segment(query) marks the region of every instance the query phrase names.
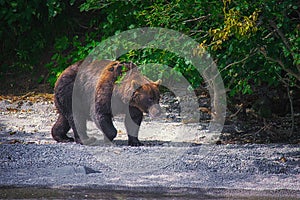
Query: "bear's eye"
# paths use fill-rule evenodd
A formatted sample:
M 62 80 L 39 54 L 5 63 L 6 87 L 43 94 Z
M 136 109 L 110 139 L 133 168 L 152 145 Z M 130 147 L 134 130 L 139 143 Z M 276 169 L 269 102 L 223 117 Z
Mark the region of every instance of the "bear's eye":
M 113 66 L 109 68 L 108 71 L 113 72 L 114 71 L 114 67 Z
M 153 102 L 154 100 L 153 96 L 152 98 L 151 96 L 148 100 L 149 102 Z

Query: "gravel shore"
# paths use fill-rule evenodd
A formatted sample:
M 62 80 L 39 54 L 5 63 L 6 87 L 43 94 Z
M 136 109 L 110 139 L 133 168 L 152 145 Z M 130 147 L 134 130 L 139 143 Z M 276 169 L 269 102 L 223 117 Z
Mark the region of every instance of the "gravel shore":
M 0 198 L 19 198 L 27 196 L 23 192 L 11 194 L 10 188 L 39 188 L 49 194 L 46 189 L 53 188 L 65 190 L 84 191 L 92 198 L 96 191 L 108 192 L 113 198 L 117 191 L 126 191 L 145 195 L 136 197 L 137 199 L 148 196 L 144 193 L 179 195 L 192 195 L 180 199 L 223 198 L 245 198 L 261 199 L 265 198 L 296 199 L 300 198 L 300 145 L 277 144 L 263 145 L 254 144 L 240 145 L 214 145 L 201 142 L 201 138 L 207 136 L 204 125 L 195 124 L 184 125 L 179 122 L 163 120 L 151 120 L 147 118 L 142 124 L 140 138 L 146 145 L 141 147 L 128 147 L 122 123 L 120 118 L 114 119 L 119 133 L 113 146 L 85 146 L 72 143 L 64 144 L 57 143 L 51 138 L 50 130 L 57 117 L 52 101 L 31 102 L 31 101 L 13 102 L 6 100 L 1 100 L 0 106 Z M 177 199 L 167 195 L 166 199 Z M 147 199 L 155 199 L 153 195 Z M 30 193 L 30 189 L 25 190 Z M 58 191 L 57 195 L 62 195 Z

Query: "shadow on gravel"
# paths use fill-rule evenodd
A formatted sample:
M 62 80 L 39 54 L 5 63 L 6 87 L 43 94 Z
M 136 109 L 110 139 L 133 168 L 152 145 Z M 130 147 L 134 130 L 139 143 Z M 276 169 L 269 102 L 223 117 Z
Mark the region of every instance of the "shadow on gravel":
M 158 147 L 162 146 L 169 147 L 167 146 L 182 147 L 200 146 L 203 145 L 199 143 L 183 142 L 173 142 L 169 141 L 153 140 L 148 140 L 144 141 L 142 140 L 140 141 L 144 144 L 142 145 L 146 147 L 158 146 Z M 128 146 L 128 141 L 126 140 L 114 140 L 113 143 L 114 145 L 119 146 Z

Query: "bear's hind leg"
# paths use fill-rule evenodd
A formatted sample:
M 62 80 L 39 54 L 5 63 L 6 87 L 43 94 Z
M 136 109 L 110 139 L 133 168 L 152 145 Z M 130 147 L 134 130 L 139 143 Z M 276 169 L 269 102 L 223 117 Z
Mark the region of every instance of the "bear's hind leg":
M 90 144 L 96 141 L 96 138 L 92 137 L 88 137 L 87 133 L 87 129 L 86 124 L 87 126 L 87 122 L 86 118 L 83 117 L 85 116 L 76 115 L 75 113 L 73 120 L 70 121 L 69 123 L 70 123 L 74 133 L 75 141 L 76 143 L 83 144 Z
M 60 113 L 56 122 L 53 126 L 51 132 L 53 139 L 57 141 L 58 142 L 74 142 L 74 139 L 70 137 L 67 136 L 68 131 L 70 130 L 70 126 L 67 119 L 61 114 Z

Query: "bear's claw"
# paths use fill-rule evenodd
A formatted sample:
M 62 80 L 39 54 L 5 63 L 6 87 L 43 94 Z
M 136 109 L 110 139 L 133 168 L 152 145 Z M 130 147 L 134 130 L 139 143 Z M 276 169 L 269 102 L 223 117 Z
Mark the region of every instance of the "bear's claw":
M 128 145 L 131 146 L 143 146 L 144 144 L 139 141 L 137 137 L 134 137 L 130 136 L 128 141 Z

